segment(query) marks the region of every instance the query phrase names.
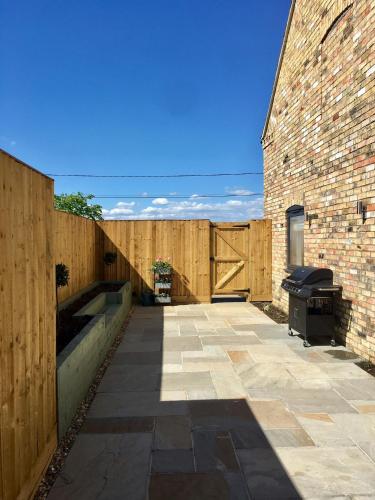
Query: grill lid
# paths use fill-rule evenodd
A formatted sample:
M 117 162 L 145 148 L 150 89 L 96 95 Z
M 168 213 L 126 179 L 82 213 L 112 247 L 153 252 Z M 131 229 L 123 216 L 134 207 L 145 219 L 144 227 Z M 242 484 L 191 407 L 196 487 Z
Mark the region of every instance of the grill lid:
M 331 269 L 323 268 L 319 268 L 307 266 L 298 266 L 294 271 L 287 279 L 288 282 L 293 283 L 295 287 L 300 287 L 304 285 L 309 285 L 314 284 L 321 281 L 326 281 L 333 282 L 333 273 Z

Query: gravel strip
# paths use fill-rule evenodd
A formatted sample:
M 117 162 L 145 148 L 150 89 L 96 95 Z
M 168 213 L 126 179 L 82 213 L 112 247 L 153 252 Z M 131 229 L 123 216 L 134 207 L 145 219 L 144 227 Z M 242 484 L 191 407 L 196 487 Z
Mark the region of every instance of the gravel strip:
M 34 500 L 42 500 L 46 499 L 53 485 L 64 465 L 65 459 L 69 453 L 82 426 L 86 418 L 87 413 L 94 399 L 99 384 L 102 379 L 107 368 L 110 364 L 113 356 L 123 337 L 127 326 L 130 320 L 133 310 L 131 310 L 119 333 L 108 352 L 105 359 L 96 374 L 95 378 L 90 387 L 85 398 L 79 407 L 67 432 L 59 443 L 55 452 L 34 497 Z
M 284 313 L 284 312 L 273 305 L 269 302 L 252 302 L 252 304 L 262 311 L 269 317 L 277 323 L 281 324 L 288 323 L 288 315 Z

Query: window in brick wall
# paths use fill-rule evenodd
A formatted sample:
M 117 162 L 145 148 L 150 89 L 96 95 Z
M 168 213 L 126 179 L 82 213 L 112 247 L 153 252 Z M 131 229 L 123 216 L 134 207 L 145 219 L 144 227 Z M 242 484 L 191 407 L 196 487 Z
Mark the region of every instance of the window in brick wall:
M 299 205 L 293 205 L 286 211 L 287 219 L 287 263 L 288 269 L 293 269 L 297 266 L 300 266 L 304 264 L 304 207 Z

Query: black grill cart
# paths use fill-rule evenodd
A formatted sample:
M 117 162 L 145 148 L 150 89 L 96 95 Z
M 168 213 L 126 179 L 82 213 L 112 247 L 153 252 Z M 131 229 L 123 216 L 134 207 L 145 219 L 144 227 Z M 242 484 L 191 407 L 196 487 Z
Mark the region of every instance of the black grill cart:
M 292 274 L 282 281 L 282 288 L 289 293 L 289 335 L 293 335 L 294 331 L 303 336 L 304 340 L 303 344 L 306 348 L 310 346 L 309 339 L 313 337 L 331 337 L 331 345 L 335 347 L 335 320 L 334 307 L 336 295 L 341 292 L 342 287 L 333 284 L 333 274 L 332 270 L 325 268 L 319 268 L 304 266 L 299 266 L 294 270 Z

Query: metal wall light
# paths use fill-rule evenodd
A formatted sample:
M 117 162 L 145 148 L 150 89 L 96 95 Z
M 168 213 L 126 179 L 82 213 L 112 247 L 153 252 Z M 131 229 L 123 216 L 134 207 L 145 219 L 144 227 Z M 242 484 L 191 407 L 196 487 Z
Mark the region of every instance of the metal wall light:
M 309 227 L 311 227 L 312 221 L 313 220 L 319 219 L 318 214 L 312 214 L 308 212 L 306 212 L 305 215 L 305 220 L 309 223 Z
M 362 223 L 364 223 L 366 219 L 366 207 L 363 201 L 358 201 L 357 204 L 357 214 L 362 216 Z

